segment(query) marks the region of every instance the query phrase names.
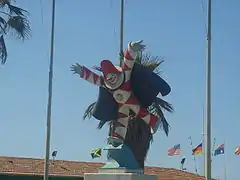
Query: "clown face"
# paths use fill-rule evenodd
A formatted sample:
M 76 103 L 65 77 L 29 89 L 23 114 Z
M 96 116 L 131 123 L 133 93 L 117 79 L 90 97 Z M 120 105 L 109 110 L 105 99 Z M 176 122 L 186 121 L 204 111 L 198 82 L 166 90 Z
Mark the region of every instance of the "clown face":
M 107 74 L 106 80 L 108 84 L 115 84 L 116 83 L 118 79 L 118 75 L 116 74 L 108 73 L 110 74 Z
M 115 90 L 119 88 L 123 83 L 125 78 L 124 72 L 123 72 L 121 67 L 115 66 L 113 65 L 111 61 L 107 60 L 103 60 L 102 62 L 101 60 L 101 66 L 100 68 L 103 74 L 104 79 L 105 87 L 111 90 Z
M 105 78 L 105 84 L 108 89 L 114 90 L 118 88 L 123 84 L 124 80 L 124 73 L 122 72 L 120 73 L 115 74 L 111 73 L 107 74 Z

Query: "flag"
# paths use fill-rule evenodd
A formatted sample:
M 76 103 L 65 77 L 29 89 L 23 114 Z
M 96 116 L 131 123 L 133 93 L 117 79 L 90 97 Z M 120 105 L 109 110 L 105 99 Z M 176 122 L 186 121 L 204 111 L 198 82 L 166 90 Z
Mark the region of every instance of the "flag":
M 214 152 L 214 156 L 221 155 L 219 154 L 224 154 L 224 144 L 222 144 L 220 145 L 216 148 Z
M 0 40 L 0 54 L 1 64 L 5 64 L 7 57 L 7 52 L 4 40 L 3 35 L 1 35 Z
M 168 149 L 168 156 L 171 156 L 180 155 L 180 144 L 178 144 L 174 146 L 173 147 Z
M 202 143 L 200 144 L 195 148 L 192 150 L 192 155 L 197 155 L 202 154 Z
M 184 158 L 186 157 L 182 158 L 181 162 L 182 166 L 185 162 L 186 158 Z
M 181 161 L 181 170 L 185 170 L 187 169 L 183 167 L 186 159 L 184 156 Z
M 102 148 L 100 148 L 93 150 L 91 153 L 92 159 L 101 157 L 101 154 Z
M 240 155 L 240 147 L 237 147 L 234 153 L 236 155 Z
M 52 157 L 54 157 L 55 158 L 57 154 L 57 151 L 56 150 L 52 152 Z

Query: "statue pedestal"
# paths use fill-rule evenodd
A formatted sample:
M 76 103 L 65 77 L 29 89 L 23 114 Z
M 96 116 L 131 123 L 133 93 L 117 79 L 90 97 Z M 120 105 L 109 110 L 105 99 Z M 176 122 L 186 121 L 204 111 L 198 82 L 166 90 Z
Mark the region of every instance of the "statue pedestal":
M 84 180 L 157 180 L 157 176 L 153 175 L 140 174 L 132 173 L 85 173 L 84 176 Z
M 119 168 L 115 169 L 112 168 L 108 169 L 101 169 L 100 168 L 99 173 L 85 173 L 84 176 L 84 180 L 156 180 L 158 179 L 157 176 L 153 175 L 147 175 L 142 173 L 142 170 L 136 171 L 138 170 L 128 170 L 124 168 Z

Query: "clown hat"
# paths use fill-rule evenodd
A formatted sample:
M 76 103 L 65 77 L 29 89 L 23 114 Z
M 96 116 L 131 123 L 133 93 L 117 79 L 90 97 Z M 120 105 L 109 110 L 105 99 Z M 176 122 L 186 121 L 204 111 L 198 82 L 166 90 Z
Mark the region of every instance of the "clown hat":
M 112 74 L 117 74 L 122 73 L 122 68 L 117 66 L 114 66 L 111 61 L 107 60 L 102 60 L 100 66 L 102 67 L 100 67 L 102 72 L 104 76 L 105 79 L 107 75 L 111 73 Z

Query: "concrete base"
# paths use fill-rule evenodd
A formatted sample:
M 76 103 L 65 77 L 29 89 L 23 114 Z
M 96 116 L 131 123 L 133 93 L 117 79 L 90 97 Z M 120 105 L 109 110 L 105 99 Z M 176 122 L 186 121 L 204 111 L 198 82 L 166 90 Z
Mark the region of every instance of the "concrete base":
M 143 170 L 141 169 L 134 169 L 118 168 L 107 168 L 104 166 L 103 168 L 99 168 L 99 173 L 105 174 L 108 173 L 116 173 L 114 174 L 122 173 L 120 174 L 125 173 L 139 174 L 143 174 Z
M 84 180 L 157 180 L 157 176 L 153 175 L 140 174 L 132 173 L 85 173 L 84 176 Z

